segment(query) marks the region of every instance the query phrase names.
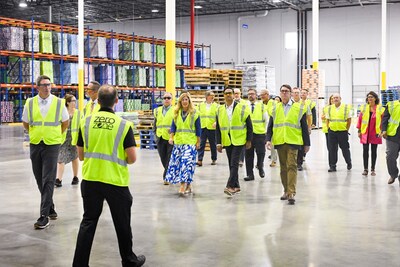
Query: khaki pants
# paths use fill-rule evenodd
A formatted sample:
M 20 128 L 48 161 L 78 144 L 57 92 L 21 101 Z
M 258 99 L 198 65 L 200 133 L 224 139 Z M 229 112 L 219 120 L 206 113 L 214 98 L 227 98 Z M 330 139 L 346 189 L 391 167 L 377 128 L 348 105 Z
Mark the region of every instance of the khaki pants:
M 289 144 L 280 145 L 277 149 L 280 165 L 280 169 L 281 181 L 284 188 L 284 192 L 288 194 L 293 194 L 293 197 L 296 193 L 297 175 L 297 158 L 298 150 L 293 148 Z

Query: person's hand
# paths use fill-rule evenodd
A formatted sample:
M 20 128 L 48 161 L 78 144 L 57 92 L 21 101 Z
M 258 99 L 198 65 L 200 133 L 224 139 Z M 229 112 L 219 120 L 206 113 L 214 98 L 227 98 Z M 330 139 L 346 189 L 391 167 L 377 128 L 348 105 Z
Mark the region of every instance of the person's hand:
M 216 127 L 216 122 L 214 122 L 212 126 L 215 130 Z
M 308 128 L 308 132 L 310 136 L 311 134 L 312 128 Z
M 223 145 L 219 144 L 217 146 L 217 151 L 220 153 L 222 153 L 222 146 Z
M 361 140 L 362 133 L 361 135 L 361 132 L 358 132 L 358 136 Z
M 200 148 L 200 143 L 198 141 L 196 144 L 196 150 L 199 150 Z
M 272 150 L 272 145 L 271 141 L 267 141 L 266 146 L 268 150 Z
M 252 145 L 251 142 L 252 141 L 246 141 L 245 147 L 246 149 L 250 149 Z
M 308 153 L 310 149 L 310 146 L 304 146 L 304 153 Z
M 382 137 L 386 139 L 387 137 L 387 133 L 388 132 L 384 131 L 380 133 L 379 136 L 380 137 Z
M 170 138 L 168 142 L 171 146 L 172 145 L 174 144 L 173 138 Z

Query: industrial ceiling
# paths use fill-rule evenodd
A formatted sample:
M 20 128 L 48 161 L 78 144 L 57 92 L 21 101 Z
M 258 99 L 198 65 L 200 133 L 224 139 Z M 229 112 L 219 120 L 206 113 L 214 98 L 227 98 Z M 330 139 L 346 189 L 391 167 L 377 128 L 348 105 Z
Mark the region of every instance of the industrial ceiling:
M 133 19 L 138 20 L 161 18 L 165 18 L 165 0 L 85 0 L 85 23 L 119 22 Z M 45 22 L 49 22 L 49 8 L 51 5 L 52 23 L 62 23 L 66 25 L 77 25 L 78 4 L 78 0 L 0 0 L 0 16 L 9 17 L 28 20 L 32 18 L 37 21 Z M 231 13 L 255 12 L 260 11 L 280 9 L 311 10 L 312 0 L 203 0 L 196 0 L 196 15 L 214 15 Z M 320 8 L 333 8 L 355 6 L 359 6 L 376 5 L 381 4 L 381 0 L 320 0 Z M 176 17 L 190 16 L 190 0 L 176 0 Z M 396 3 L 400 3 L 400 0 L 387 0 L 389 4 Z M 27 7 L 23 8 L 18 5 L 22 2 L 26 2 Z

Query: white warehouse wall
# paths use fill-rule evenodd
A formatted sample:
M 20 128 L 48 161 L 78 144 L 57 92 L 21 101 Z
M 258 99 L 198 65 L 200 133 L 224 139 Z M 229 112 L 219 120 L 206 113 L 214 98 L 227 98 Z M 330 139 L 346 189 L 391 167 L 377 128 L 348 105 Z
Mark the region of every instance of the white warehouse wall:
M 359 6 L 350 8 L 320 9 L 320 58 L 341 58 L 340 81 L 337 63 L 320 63 L 320 69 L 326 69 L 326 86 L 340 85 L 340 91 L 344 101 L 348 103 L 352 102 L 352 80 L 355 85 L 379 85 L 379 61 L 364 62 L 358 61 L 354 64 L 354 74 L 352 79 L 351 57 L 376 57 L 380 54 L 381 6 Z M 241 39 L 241 61 L 258 61 L 267 60 L 269 64 L 276 67 L 276 88 L 285 83 L 296 85 L 297 79 L 297 72 L 296 68 L 297 60 L 296 50 L 285 50 L 284 45 L 284 32 L 297 31 L 297 12 L 292 10 L 279 10 L 270 12 L 264 17 L 242 18 L 239 24 L 248 24 L 248 29 L 240 27 Z M 225 15 L 196 17 L 196 43 L 212 44 L 212 62 L 238 62 L 238 17 L 253 14 L 229 14 Z M 396 47 L 400 40 L 400 33 L 395 25 L 400 25 L 400 4 L 390 4 L 388 10 L 387 85 L 400 85 L 400 66 L 397 62 L 400 58 L 400 50 Z M 110 23 L 89 25 L 93 28 L 127 33 L 159 38 L 165 38 L 165 19 L 150 20 L 120 23 Z M 189 17 L 176 19 L 176 40 L 187 42 L 190 38 L 190 22 Z M 312 63 L 312 14 L 308 11 L 308 65 Z

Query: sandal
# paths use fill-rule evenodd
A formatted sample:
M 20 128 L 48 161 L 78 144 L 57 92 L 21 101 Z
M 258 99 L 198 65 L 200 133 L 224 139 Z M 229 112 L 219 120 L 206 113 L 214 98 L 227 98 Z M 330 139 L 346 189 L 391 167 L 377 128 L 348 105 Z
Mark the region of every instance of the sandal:
M 368 174 L 368 170 L 364 170 L 362 174 L 363 176 L 367 176 Z
M 376 174 L 375 170 L 371 170 L 371 176 L 376 176 Z
M 181 183 L 178 193 L 180 195 L 184 195 L 185 193 L 185 183 Z
M 188 194 L 193 193 L 193 190 L 191 185 L 189 183 L 186 187 L 185 192 L 185 194 Z

